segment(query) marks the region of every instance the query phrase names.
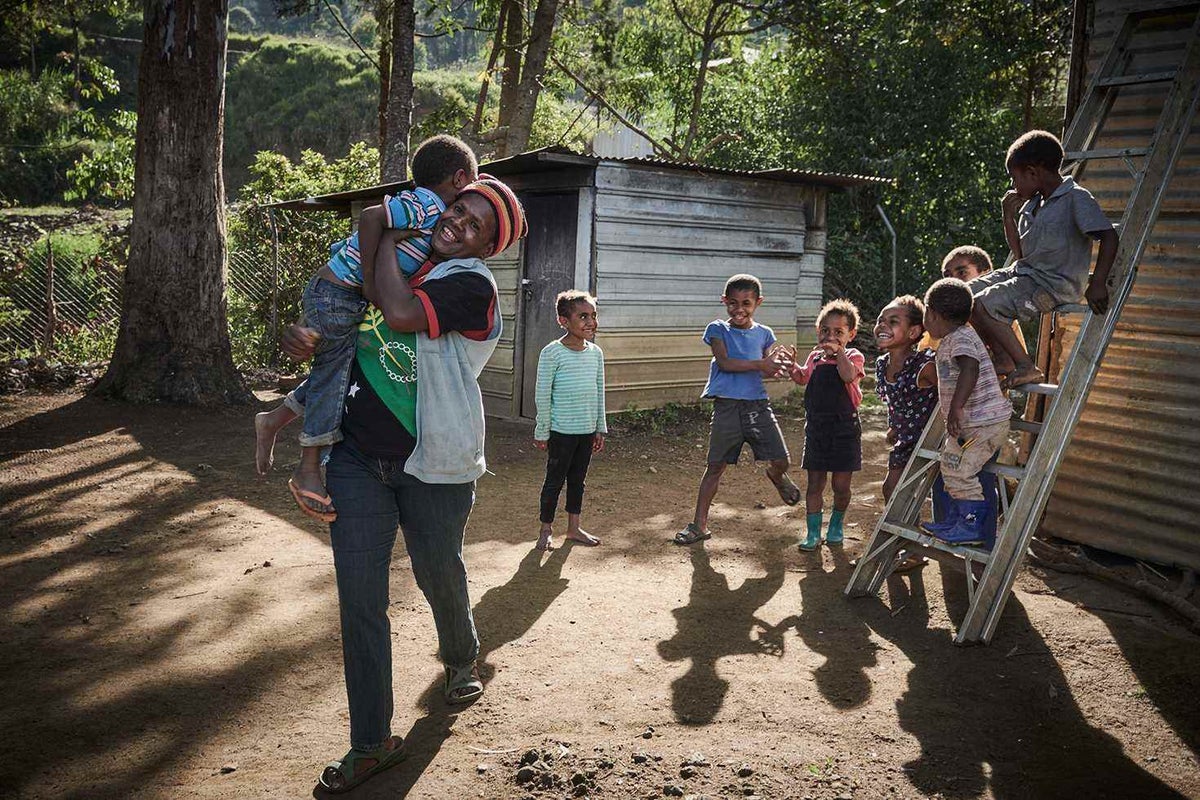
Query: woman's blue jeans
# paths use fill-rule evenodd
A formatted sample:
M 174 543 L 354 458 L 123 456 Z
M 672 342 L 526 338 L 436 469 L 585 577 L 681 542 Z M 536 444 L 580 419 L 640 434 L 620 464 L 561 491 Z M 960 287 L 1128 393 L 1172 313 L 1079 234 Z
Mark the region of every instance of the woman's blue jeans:
M 433 612 L 439 643 L 439 656 L 446 666 L 461 667 L 472 664 L 480 653 L 473 619 L 462 552 L 465 527 L 474 501 L 474 484 L 426 484 L 403 471 L 403 461 L 369 458 L 344 441 L 334 446 L 327 465 L 326 484 L 338 512 L 330 530 L 339 600 L 346 686 L 349 704 L 352 748 L 373 751 L 390 737 L 393 710 L 391 638 L 389 616 L 389 566 L 398 528 L 402 531 L 415 578 Z

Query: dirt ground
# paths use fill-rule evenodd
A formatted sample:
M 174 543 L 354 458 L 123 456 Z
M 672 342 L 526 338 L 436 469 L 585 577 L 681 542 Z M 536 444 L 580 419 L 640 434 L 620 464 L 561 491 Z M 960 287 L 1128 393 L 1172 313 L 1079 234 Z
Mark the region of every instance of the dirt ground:
M 781 507 L 761 471 L 747 464 L 728 472 L 713 513 L 716 536 L 703 547 L 678 548 L 668 538 L 689 519 L 705 451 L 702 425 L 662 434 L 614 435 L 590 474 L 584 523 L 604 540 L 600 548 L 564 547 L 547 556 L 531 550 L 544 456 L 529 446 L 530 427 L 492 422 L 488 433 L 491 474 L 480 481 L 466 549 L 488 690 L 476 705 L 454 713 L 440 700 L 433 625 L 400 546 L 393 561 L 392 603 L 397 731 L 408 739 L 408 759 L 352 796 L 370 798 L 664 797 L 869 798 L 885 797 L 1108 798 L 1200 797 L 1200 643 L 1167 610 L 1086 577 L 1025 570 L 990 647 L 954 648 L 951 628 L 967 601 L 962 578 L 935 565 L 891 583 L 880 599 L 844 599 L 848 567 L 881 509 L 878 493 L 887 460 L 878 416 L 866 425 L 866 470 L 856 478 L 847 548 L 806 556 L 795 548 L 803 511 Z M 297 447 L 284 442 L 268 480 L 252 475 L 252 409 L 221 411 L 121 406 L 69 395 L 0 398 L 0 760 L 5 766 L 0 795 L 33 798 L 273 798 L 310 796 L 323 764 L 344 752 L 348 737 L 335 592 L 327 531 L 295 510 L 283 482 Z M 792 452 L 800 453 L 802 422 L 786 415 L 782 423 Z M 521 761 L 534 761 L 531 781 L 517 783 Z

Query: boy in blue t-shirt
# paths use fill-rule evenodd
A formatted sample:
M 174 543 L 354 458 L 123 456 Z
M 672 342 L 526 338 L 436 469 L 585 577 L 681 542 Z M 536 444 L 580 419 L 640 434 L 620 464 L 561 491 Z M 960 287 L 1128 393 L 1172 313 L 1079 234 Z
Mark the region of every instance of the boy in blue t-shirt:
M 321 477 L 320 456 L 322 449 L 341 440 L 340 426 L 357 336 L 369 303 L 376 299 L 373 269 L 380 239 L 385 229 L 405 230 L 409 234 L 395 244 L 400 271 L 410 277 L 419 274 L 429 258 L 433 230 L 443 211 L 464 187 L 479 177 L 476 156 L 467 144 L 452 136 L 438 135 L 422 143 L 413 154 L 412 173 L 416 187 L 385 198 L 383 204 L 363 209 L 356 233 L 332 246 L 330 261 L 311 278 L 302 295 L 303 325 L 316 331 L 320 336 L 309 377 L 274 410 L 256 415 L 256 470 L 264 475 L 271 467 L 274 442 L 278 431 L 298 416 L 304 416 L 304 428 L 300 436 L 301 456 L 288 485 L 302 511 L 323 521 L 332 522 L 335 513 Z
M 709 509 L 726 466 L 737 463 L 743 445 L 749 442 L 756 460 L 769 462 L 767 474 L 785 503 L 793 506 L 800 501 L 801 492 L 787 474 L 789 455 L 776 419 L 769 403 L 763 377 L 775 377 L 784 373 L 790 365 L 785 352 L 775 348 L 776 339 L 771 329 L 752 320 L 762 301 L 761 282 L 753 275 L 739 274 L 728 279 L 721 299 L 729 315 L 728 319 L 714 321 L 707 326 L 704 336 L 713 353 L 709 377 L 702 396 L 714 398 L 706 472 L 701 481 L 693 521 L 675 535 L 676 544 L 687 545 L 710 538 L 707 523 Z

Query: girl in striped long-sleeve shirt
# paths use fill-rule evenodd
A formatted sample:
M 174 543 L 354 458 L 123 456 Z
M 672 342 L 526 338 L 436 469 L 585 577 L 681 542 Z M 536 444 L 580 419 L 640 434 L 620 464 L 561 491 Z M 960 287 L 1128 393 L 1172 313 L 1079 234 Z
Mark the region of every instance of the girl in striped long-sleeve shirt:
M 568 515 L 567 538 L 592 547 L 601 541 L 580 527 L 584 483 L 592 453 L 602 451 L 607 430 L 605 415 L 603 352 L 594 342 L 597 325 L 596 299 L 583 291 L 561 292 L 556 299 L 558 322 L 567 332 L 549 344 L 540 352 L 536 388 L 537 413 L 534 437 L 536 447 L 548 451 L 547 473 L 541 494 L 540 509 L 541 528 L 536 548 L 543 550 L 552 550 L 552 525 L 563 483 L 567 484 L 566 510 Z

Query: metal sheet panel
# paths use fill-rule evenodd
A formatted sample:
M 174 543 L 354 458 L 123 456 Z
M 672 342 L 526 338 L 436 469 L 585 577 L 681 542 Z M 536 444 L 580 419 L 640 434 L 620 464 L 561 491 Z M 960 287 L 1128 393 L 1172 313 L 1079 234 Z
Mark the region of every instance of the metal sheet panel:
M 728 276 L 740 272 L 755 274 L 764 284 L 764 302 L 755 319 L 773 328 L 779 341 L 791 344 L 797 340 L 797 296 L 808 310 L 813 279 L 819 294 L 824 252 L 805 254 L 806 227 L 805 200 L 812 197 L 799 187 L 740 176 L 687 174 L 648 163 L 606 162 L 598 166 L 596 176 L 594 243 L 596 284 L 600 307 L 599 345 L 605 350 L 608 408 L 613 411 L 629 407 L 650 408 L 669 402 L 694 402 L 706 381 L 711 351 L 702 342 L 703 329 L 712 320 L 726 316 L 719 299 Z M 806 342 L 815 319 L 800 322 Z M 774 395 L 788 391 L 791 384 L 773 384 Z
M 1127 304 L 1061 468 L 1042 526 L 1044 533 L 1165 564 L 1200 568 L 1200 355 L 1200 127 L 1193 127 Z M 1156 86 L 1122 90 L 1096 147 L 1146 147 L 1156 124 L 1166 87 Z M 1132 44 L 1131 73 L 1172 67 L 1180 60 L 1193 13 L 1182 13 L 1139 27 Z M 1096 196 L 1112 220 L 1119 220 L 1133 180 L 1118 160 L 1091 164 L 1080 179 Z M 1121 12 L 1160 6 L 1152 2 L 1133 3 L 1096 2 L 1093 27 L 1088 57 L 1089 70 L 1094 69 L 1111 42 Z M 1066 318 L 1055 338 L 1053 367 L 1060 366 L 1078 329 L 1078 319 Z
M 496 416 L 512 417 L 517 415 L 514 397 L 514 351 L 517 326 L 516 316 L 518 289 L 524 254 L 524 241 L 487 261 L 497 283 L 500 311 L 502 319 L 502 334 L 493 355 L 485 367 L 479 379 L 486 413 Z

